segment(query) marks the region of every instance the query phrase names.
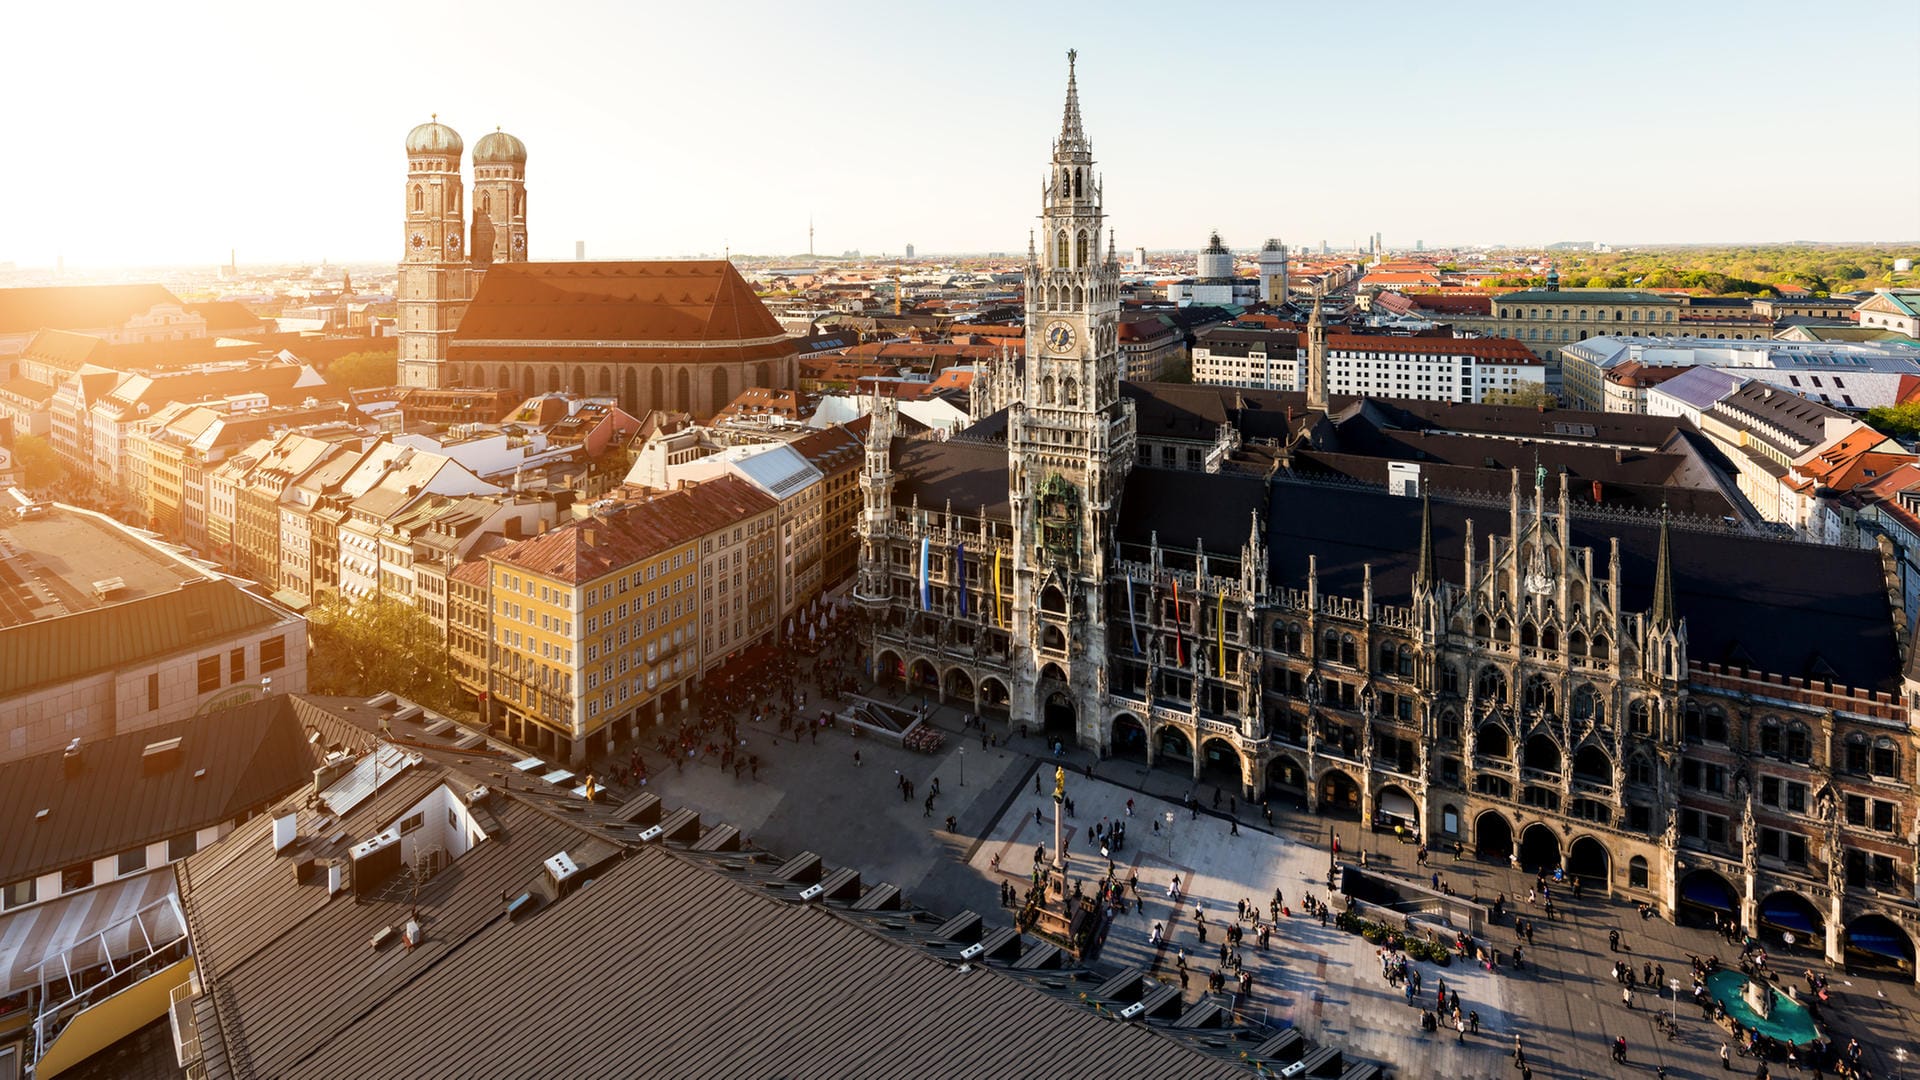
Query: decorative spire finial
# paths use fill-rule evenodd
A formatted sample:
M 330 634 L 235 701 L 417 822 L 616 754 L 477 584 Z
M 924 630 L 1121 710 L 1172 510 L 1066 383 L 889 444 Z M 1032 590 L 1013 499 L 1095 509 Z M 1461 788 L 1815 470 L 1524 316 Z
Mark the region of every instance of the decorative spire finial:
M 1076 71 L 1077 49 L 1068 51 L 1069 65 L 1069 77 L 1060 140 L 1061 150 L 1085 149 L 1085 141 L 1077 95 L 1077 80 Z
M 1663 628 L 1671 624 L 1675 618 L 1674 589 L 1670 550 L 1668 506 L 1663 498 L 1655 575 L 1656 579 L 1651 616 L 1654 626 Z

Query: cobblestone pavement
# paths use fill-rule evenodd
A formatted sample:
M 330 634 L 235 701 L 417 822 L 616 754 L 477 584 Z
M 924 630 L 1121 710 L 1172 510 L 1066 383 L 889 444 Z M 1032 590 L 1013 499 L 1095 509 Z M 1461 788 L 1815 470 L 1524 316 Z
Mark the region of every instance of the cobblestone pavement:
M 1239 836 L 1230 835 L 1229 794 L 1189 773 L 1067 750 L 1061 756 L 1075 808 L 1071 872 L 1095 884 L 1108 870 L 1085 831 L 1102 820 L 1127 820 L 1128 844 L 1114 859 L 1119 878 L 1137 873 L 1144 910 L 1118 919 L 1102 951 L 1101 964 L 1142 966 L 1175 981 L 1174 950 L 1185 948 L 1193 977 L 1187 995 L 1197 999 L 1218 959 L 1220 933 L 1243 897 L 1265 908 L 1277 887 L 1292 911 L 1263 953 L 1249 934 L 1239 950 L 1254 979 L 1254 1012 L 1393 1067 L 1401 1077 L 1513 1077 L 1512 1036 L 1519 1034 L 1536 1077 L 1647 1077 L 1661 1064 L 1673 1078 L 1720 1076 L 1721 1033 L 1689 1006 L 1678 1008 L 1679 1038 L 1658 1037 L 1653 1014 L 1673 1001 L 1640 995 L 1629 1013 L 1609 972 L 1608 928 L 1618 928 L 1636 963 L 1654 961 L 1684 980 L 1688 954 L 1733 957 L 1733 950 L 1707 931 L 1639 918 L 1632 905 L 1601 898 L 1556 898 L 1556 922 L 1523 901 L 1532 877 L 1436 851 L 1422 877 L 1436 871 L 1462 895 L 1519 897 L 1516 909 L 1539 924 L 1525 972 L 1488 972 L 1473 964 L 1419 965 L 1429 1003 L 1441 978 L 1482 1021 L 1479 1035 L 1422 1032 L 1419 1009 L 1380 976 L 1374 945 L 1304 917 L 1300 904 L 1308 893 L 1325 899 L 1330 835 L 1339 836 L 1343 860 L 1365 850 L 1373 870 L 1413 875 L 1416 848 L 1385 835 L 1276 805 L 1271 825 L 1258 808 L 1236 803 Z M 867 882 L 891 881 L 916 902 L 946 914 L 968 909 L 999 919 L 998 885 L 1027 875 L 1036 842 L 1052 848 L 1051 785 L 1055 759 L 1044 742 L 989 721 L 985 733 L 965 727 L 961 711 L 941 706 L 930 719 L 948 733 L 945 747 L 930 756 L 837 728 L 795 741 L 766 725 L 742 724 L 745 749 L 764 761 L 758 782 L 697 763 L 677 773 L 649 752 L 650 786 L 669 806 L 691 806 L 783 855 L 812 850 L 831 863 L 858 867 Z M 1920 996 L 1910 982 L 1834 971 L 1814 954 L 1782 960 L 1776 953 L 1775 969 L 1791 974 L 1809 966 L 1834 978 L 1829 1023 L 1866 1043 L 1876 1077 L 1920 1077 Z M 1611 1063 L 1607 1047 L 1619 1035 L 1630 1043 L 1628 1065 Z M 1199 943 L 1193 909 L 1197 902 L 1208 921 L 1208 941 Z M 1173 874 L 1182 879 L 1184 899 L 1175 906 L 1165 893 Z M 1736 1054 L 1733 1075 L 1753 1076 L 1755 1063 Z M 883 692 L 875 696 L 913 706 L 919 698 Z M 1505 925 L 1494 936 L 1503 951 L 1513 944 Z M 898 790 L 899 775 L 916 785 L 911 799 Z M 1155 922 L 1166 930 L 1158 949 L 1149 940 Z M 937 777 L 940 790 L 929 813 L 924 802 Z M 1190 793 L 1198 800 L 1198 814 L 1181 806 Z

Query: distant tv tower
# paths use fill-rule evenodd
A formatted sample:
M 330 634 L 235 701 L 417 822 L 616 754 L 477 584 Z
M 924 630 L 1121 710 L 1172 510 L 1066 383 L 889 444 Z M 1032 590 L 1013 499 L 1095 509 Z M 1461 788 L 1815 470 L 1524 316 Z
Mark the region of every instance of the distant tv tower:
M 808 254 L 810 260 L 814 257 L 814 223 L 810 213 L 809 220 L 809 239 Z

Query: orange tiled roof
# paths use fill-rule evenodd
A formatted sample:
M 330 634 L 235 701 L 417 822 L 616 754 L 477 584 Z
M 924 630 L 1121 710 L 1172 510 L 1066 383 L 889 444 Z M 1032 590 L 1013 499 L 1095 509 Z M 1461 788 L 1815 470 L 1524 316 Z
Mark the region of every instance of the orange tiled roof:
M 489 554 L 486 558 L 571 584 L 590 582 L 687 543 L 747 517 L 773 509 L 778 503 L 740 478 L 731 475 L 636 502 L 623 502 L 582 521 L 571 522 L 548 533 L 513 543 Z

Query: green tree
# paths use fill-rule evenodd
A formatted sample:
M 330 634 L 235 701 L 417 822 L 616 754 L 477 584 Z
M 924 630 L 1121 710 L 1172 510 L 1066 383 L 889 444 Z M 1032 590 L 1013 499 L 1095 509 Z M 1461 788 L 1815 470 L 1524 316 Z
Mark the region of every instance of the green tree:
M 1544 383 L 1529 381 L 1522 381 L 1515 384 L 1511 390 L 1493 390 L 1483 396 L 1482 401 L 1486 404 L 1534 407 L 1555 407 L 1558 403 L 1557 397 L 1546 390 Z
M 24 474 L 25 485 L 29 490 L 40 492 L 61 485 L 69 478 L 69 469 L 66 463 L 42 436 L 23 434 L 16 437 L 13 449 L 15 458 Z
M 394 386 L 397 382 L 397 349 L 393 351 L 359 351 L 343 355 L 331 361 L 325 369 L 324 376 L 330 384 L 345 389 L 362 389 Z
M 1913 438 L 1920 435 L 1920 403 L 1906 403 L 1872 408 L 1866 411 L 1864 418 L 1870 426 L 1885 435 L 1896 438 Z
M 446 714 L 472 714 L 475 705 L 452 679 L 445 642 L 430 619 L 415 607 L 383 594 L 367 597 L 352 604 L 331 593 L 322 597 L 308 612 L 309 634 L 308 683 L 311 693 L 365 697 L 389 690 Z

